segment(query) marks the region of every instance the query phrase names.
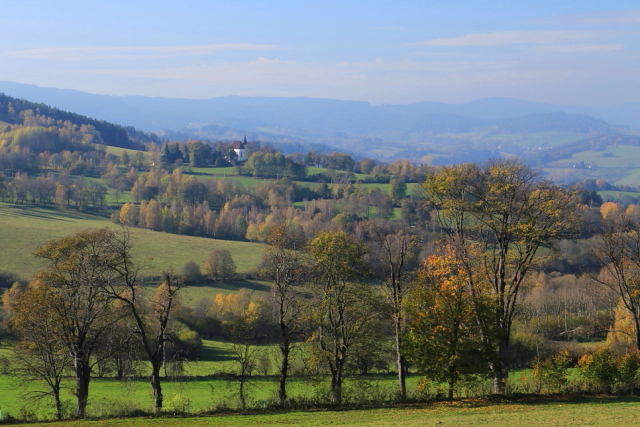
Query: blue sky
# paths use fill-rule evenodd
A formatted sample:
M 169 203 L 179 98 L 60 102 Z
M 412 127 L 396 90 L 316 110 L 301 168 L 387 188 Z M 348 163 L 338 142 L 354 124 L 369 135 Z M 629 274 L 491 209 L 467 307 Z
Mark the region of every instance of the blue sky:
M 558 104 L 605 105 L 640 101 L 640 5 L 635 1 L 433 1 L 223 1 L 166 1 L 156 0 L 64 1 L 60 2 L 23 0 L 2 5 L 2 33 L 0 44 L 0 80 L 71 89 L 101 94 L 201 98 L 230 95 L 271 96 L 301 96 L 361 100 L 374 104 L 431 101 L 458 103 L 490 96 L 505 96 Z

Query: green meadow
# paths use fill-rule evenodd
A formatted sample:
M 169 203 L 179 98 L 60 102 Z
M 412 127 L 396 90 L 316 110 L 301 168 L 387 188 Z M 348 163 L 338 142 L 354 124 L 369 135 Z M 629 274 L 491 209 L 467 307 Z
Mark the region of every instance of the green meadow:
M 620 145 L 618 146 L 608 146 L 604 151 L 595 151 L 589 150 L 574 154 L 571 158 L 558 161 L 550 164 L 550 166 L 560 166 L 565 163 L 570 162 L 578 162 L 583 161 L 587 164 L 592 164 L 599 168 L 636 168 L 640 167 L 640 147 Z
M 603 398 L 591 398 L 573 400 L 553 399 L 538 401 L 511 401 L 507 400 L 498 402 L 476 401 L 446 402 L 400 406 L 388 408 L 348 410 L 317 410 L 284 412 L 261 414 L 225 414 L 194 417 L 112 419 L 70 421 L 38 424 L 44 426 L 70 427 L 91 426 L 121 427 L 138 426 L 190 427 L 195 426 L 279 426 L 286 425 L 309 426 L 354 426 L 449 426 L 453 427 L 474 426 L 508 427 L 521 425 L 529 427 L 558 426 L 574 427 L 579 426 L 636 426 L 640 410 L 638 398 L 619 399 Z
M 482 140 L 496 142 L 494 143 L 507 142 L 512 143 L 523 148 L 529 148 L 541 146 L 548 146 L 555 147 L 565 145 L 585 138 L 586 134 L 574 132 L 534 132 L 532 133 L 519 133 L 513 134 L 507 133 L 501 134 L 497 134 L 482 138 Z
M 108 227 L 116 229 L 121 228 L 105 218 L 73 211 L 59 211 L 52 208 L 46 208 L 27 205 L 16 205 L 0 202 L 0 270 L 16 274 L 27 279 L 46 266 L 45 262 L 32 256 L 32 252 L 48 241 L 71 235 L 82 230 Z M 198 237 L 177 235 L 143 229 L 133 228 L 131 232 L 134 256 L 138 263 L 146 266 L 143 275 L 159 275 L 164 271 L 172 269 L 178 273 L 187 261 L 194 261 L 201 266 L 205 260 L 212 249 L 226 249 L 231 252 L 240 274 L 253 270 L 259 264 L 265 245 L 256 243 L 209 239 Z
M 189 402 L 189 411 L 195 413 L 208 411 L 222 407 L 237 408 L 237 385 L 224 373 L 233 372 L 235 367 L 234 356 L 231 343 L 203 339 L 203 350 L 198 361 L 186 362 L 180 377 L 173 379 L 170 373 L 163 379 L 163 393 L 165 397 L 165 407 L 170 411 L 177 400 Z M 140 370 L 140 377 L 123 381 L 112 378 L 91 378 L 88 416 L 102 416 L 107 408 L 125 404 L 148 412 L 152 411 L 151 389 L 147 377 L 147 367 L 144 363 Z M 12 375 L 0 375 L 0 411 L 17 416 L 27 411 L 40 418 L 53 418 L 53 412 L 47 399 L 34 403 L 29 398 L 31 392 L 44 389 L 43 382 L 27 382 Z M 261 407 L 261 402 L 272 401 L 276 398 L 278 355 L 277 345 L 256 347 L 259 368 L 247 385 L 250 405 Z M 350 377 L 346 379 L 344 387 L 344 399 L 358 399 L 362 393 L 393 395 L 397 386 L 395 374 Z M 327 401 L 329 389 L 328 378 L 292 376 L 289 382 L 289 396 L 295 400 L 318 401 Z M 68 402 L 73 402 L 73 379 L 69 377 L 63 381 L 62 399 Z M 419 376 L 409 375 L 408 386 L 414 393 Z M 0 356 L 10 356 L 9 346 L 0 346 Z M 296 362 L 292 368 L 303 365 Z

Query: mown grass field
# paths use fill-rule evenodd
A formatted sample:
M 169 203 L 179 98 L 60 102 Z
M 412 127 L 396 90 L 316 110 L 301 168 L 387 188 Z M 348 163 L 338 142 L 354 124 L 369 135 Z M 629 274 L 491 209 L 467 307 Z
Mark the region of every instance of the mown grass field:
M 165 408 L 171 410 L 173 400 L 188 399 L 190 411 L 194 413 L 208 411 L 218 407 L 237 408 L 237 385 L 222 373 L 234 372 L 235 365 L 232 344 L 218 341 L 204 340 L 200 361 L 185 363 L 182 375 L 178 381 L 166 376 L 163 382 L 163 393 L 165 397 Z M 126 405 L 146 411 L 152 411 L 151 389 L 147 378 L 148 366 L 142 365 L 139 379 L 120 381 L 113 378 L 91 378 L 88 412 L 89 416 L 100 416 L 109 405 Z M 35 405 L 27 399 L 29 391 L 45 390 L 42 382 L 25 383 L 21 378 L 9 375 L 0 375 L 0 409 L 6 414 L 17 416 L 28 410 L 41 419 L 54 417 L 49 400 L 41 400 Z M 276 399 L 278 350 L 276 345 L 256 346 L 259 367 L 248 386 L 249 403 L 253 405 Z M 396 389 L 396 376 L 391 374 L 347 378 L 345 382 L 343 392 L 345 399 L 353 399 L 363 393 L 383 393 L 387 396 L 392 396 Z M 289 396 L 298 399 L 327 401 L 329 388 L 328 376 L 307 378 L 291 376 L 288 388 Z M 74 399 L 72 395 L 73 381 L 69 376 L 63 383 L 62 399 L 70 404 Z M 418 375 L 410 375 L 407 382 L 411 394 L 415 393 Z M 11 357 L 10 346 L 6 344 L 0 347 L 0 356 Z M 269 361 L 264 369 L 264 359 Z
M 483 140 L 488 141 L 501 142 L 503 141 L 512 143 L 524 148 L 528 148 L 540 146 L 548 146 L 555 147 L 560 146 L 577 141 L 586 137 L 586 134 L 573 132 L 533 132 L 535 133 L 515 134 L 497 134 L 482 138 Z
M 636 192 L 620 191 L 598 191 L 598 193 L 605 201 L 609 200 L 616 201 L 620 201 L 623 197 L 627 197 L 636 198 L 640 197 L 640 193 Z M 636 185 L 640 185 L 640 180 L 636 182 Z
M 134 157 L 137 153 L 142 153 L 144 157 L 144 162 L 149 163 L 153 162 L 153 156 L 151 152 L 130 149 L 118 147 L 109 146 L 105 146 L 107 153 L 115 155 L 121 157 L 123 153 L 127 153 L 132 161 Z
M 621 146 L 608 146 L 606 150 L 602 151 L 595 151 L 589 150 L 574 154 L 571 158 L 551 163 L 550 166 L 561 166 L 565 163 L 570 162 L 578 162 L 583 161 L 588 164 L 592 164 L 600 168 L 636 168 L 640 167 L 640 147 L 620 145 Z
M 58 211 L 52 208 L 46 208 L 23 205 L 18 206 L 6 203 L 0 203 L 0 271 L 10 272 L 27 279 L 46 266 L 45 262 L 32 256 L 32 252 L 41 245 L 51 240 L 71 235 L 82 230 L 109 227 L 119 230 L 119 226 L 104 218 L 71 211 Z M 134 257 L 140 264 L 149 265 L 142 274 L 149 275 L 157 275 L 169 269 L 179 272 L 186 262 L 192 260 L 201 266 L 212 249 L 226 249 L 230 251 L 240 273 L 252 270 L 259 264 L 265 245 L 255 243 L 219 240 L 188 236 L 183 236 L 135 228 L 131 230 Z
M 640 168 L 636 168 L 634 169 L 628 170 L 625 176 L 617 180 L 615 184 L 621 185 L 640 186 Z
M 560 180 L 566 180 L 567 176 L 574 180 L 586 178 L 604 179 L 614 184 L 636 186 L 640 185 L 640 147 L 620 145 L 618 146 L 608 146 L 604 151 L 595 151 L 589 150 L 574 154 L 571 158 L 561 160 L 551 163 L 545 168 L 545 172 L 549 173 L 551 179 Z M 581 169 L 573 168 L 565 169 L 568 163 L 578 163 L 582 161 L 588 165 L 592 165 L 592 169 Z
M 514 426 L 538 427 L 545 426 L 561 426 L 565 427 L 584 426 L 637 426 L 640 407 L 638 399 L 593 398 L 576 400 L 552 400 L 490 403 L 479 401 L 470 401 L 415 405 L 399 407 L 363 410 L 346 410 L 336 411 L 322 410 L 249 415 L 227 414 L 213 416 L 184 418 L 146 418 L 69 421 L 57 423 L 43 423 L 37 425 L 67 427 L 90 426 L 154 426 L 177 427 L 204 426 L 277 426 L 288 425 L 311 426 L 337 425 L 348 426 L 356 425 L 369 426 L 483 426 L 499 427 Z

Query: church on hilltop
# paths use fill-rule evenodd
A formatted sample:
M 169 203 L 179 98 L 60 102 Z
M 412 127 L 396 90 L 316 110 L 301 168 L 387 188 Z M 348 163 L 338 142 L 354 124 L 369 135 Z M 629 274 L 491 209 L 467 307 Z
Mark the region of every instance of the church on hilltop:
M 232 146 L 233 144 L 233 149 L 236 154 L 237 158 L 235 159 L 239 162 L 244 162 L 247 160 L 246 157 L 246 147 L 247 141 L 245 136 L 243 141 L 233 141 Z

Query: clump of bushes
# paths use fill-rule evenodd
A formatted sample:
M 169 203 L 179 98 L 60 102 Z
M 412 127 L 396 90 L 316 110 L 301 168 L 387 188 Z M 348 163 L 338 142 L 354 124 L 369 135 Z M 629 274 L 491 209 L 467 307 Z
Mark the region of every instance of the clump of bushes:
M 605 347 L 600 347 L 594 353 L 582 356 L 578 362 L 578 370 L 580 379 L 585 390 L 591 392 L 596 392 L 622 394 L 630 393 L 639 386 L 640 357 L 637 352 L 629 352 L 621 356 L 617 356 L 615 352 L 609 348 Z

